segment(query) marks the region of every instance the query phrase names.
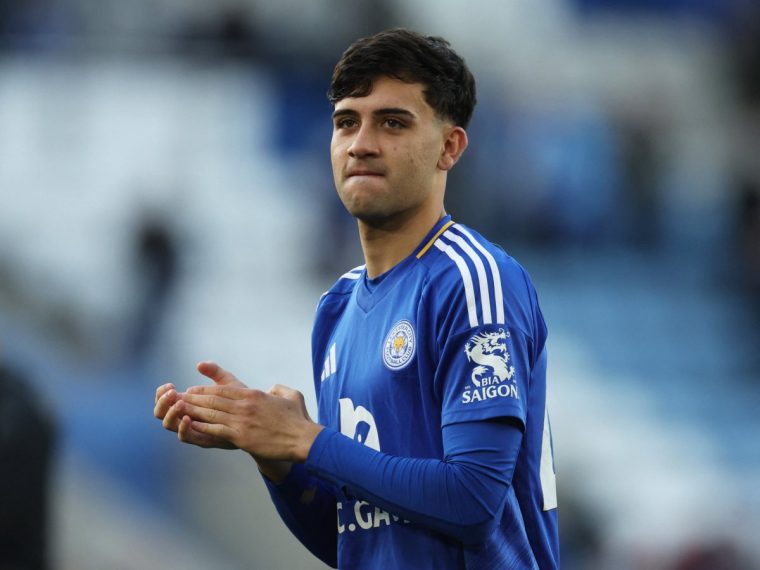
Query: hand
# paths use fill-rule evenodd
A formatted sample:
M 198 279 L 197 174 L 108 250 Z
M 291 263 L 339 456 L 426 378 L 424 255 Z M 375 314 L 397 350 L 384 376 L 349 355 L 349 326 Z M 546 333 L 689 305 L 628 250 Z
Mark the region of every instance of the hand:
M 227 371 L 213 363 L 202 363 L 197 370 L 215 381 L 215 385 L 193 387 L 176 399 L 164 420 L 172 413 L 183 419 L 178 431 L 180 439 L 184 441 L 185 434 L 201 434 L 221 440 L 250 453 L 260 463 L 272 465 L 272 461 L 305 462 L 314 439 L 324 427 L 313 422 L 307 412 L 302 394 L 285 386 L 275 386 L 267 393 L 246 387 Z M 187 432 L 183 426 L 186 421 L 190 422 Z M 235 382 L 221 382 L 226 378 L 232 378 Z
M 233 445 L 224 439 L 218 438 L 193 430 L 190 417 L 180 413 L 182 408 L 177 408 L 174 404 L 182 398 L 184 394 L 177 392 L 174 384 L 168 383 L 157 388 L 154 403 L 154 416 L 161 421 L 165 429 L 178 433 L 179 439 L 184 442 L 206 448 L 234 449 Z M 210 376 L 204 373 L 212 367 L 211 363 L 203 362 L 197 365 L 198 370 L 211 378 L 220 385 L 233 385 L 245 387 L 243 383 L 229 373 Z

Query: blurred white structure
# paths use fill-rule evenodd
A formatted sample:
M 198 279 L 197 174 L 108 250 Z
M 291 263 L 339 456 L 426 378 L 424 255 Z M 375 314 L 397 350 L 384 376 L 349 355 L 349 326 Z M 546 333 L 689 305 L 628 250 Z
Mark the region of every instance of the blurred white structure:
M 193 65 L 170 58 L 71 57 L 6 57 L 0 61 L 0 268 L 13 279 L 3 284 L 0 309 L 29 320 L 47 348 L 67 362 L 74 353 L 105 366 L 119 358 L 124 342 L 124 326 L 135 305 L 132 240 L 139 217 L 147 211 L 159 211 L 181 234 L 184 272 L 162 338 L 157 372 L 184 386 L 199 382 L 191 367 L 200 358 L 214 358 L 260 388 L 279 382 L 302 389 L 315 413 L 308 348 L 312 311 L 324 285 L 310 275 L 312 244 L 319 239 L 322 200 L 310 194 L 310 165 L 283 160 L 270 143 L 277 128 L 298 129 L 299 125 L 273 125 L 275 86 L 265 70 L 223 65 Z M 710 211 L 718 221 L 725 215 L 726 123 L 731 121 L 716 45 L 700 28 L 685 28 L 676 34 L 652 22 L 600 22 L 580 27 L 562 1 L 459 4 L 449 1 L 391 3 L 415 27 L 450 38 L 481 76 L 503 88 L 514 108 L 571 111 L 590 98 L 618 114 L 661 124 L 659 145 L 668 158 L 667 215 L 678 241 L 703 243 L 716 229 L 690 223 Z M 611 371 L 598 362 L 601 348 L 568 322 L 583 315 L 602 323 L 631 315 L 619 297 L 594 297 L 589 290 L 552 286 L 554 266 L 535 271 L 551 334 L 551 403 L 560 482 L 601 513 L 610 557 L 628 561 L 642 549 L 666 558 L 688 543 L 729 534 L 747 548 L 757 548 L 750 530 L 760 525 L 759 462 L 753 455 L 743 471 L 720 460 L 719 444 L 682 417 L 664 415 L 657 407 L 660 388 L 635 371 Z M 208 568 L 212 567 L 319 568 L 278 521 L 253 464 L 243 455 L 183 448 L 167 465 L 184 518 L 181 522 L 141 502 L 116 479 L 65 446 L 55 486 L 54 553 L 60 568 Z M 293 1 L 277 3 L 251 2 L 262 30 L 311 45 L 348 18 L 344 12 Z M 157 34 L 185 18 L 211 15 L 208 2 L 164 2 L 148 29 Z M 84 390 L 94 379 L 65 376 L 43 380 L 53 403 L 68 389 Z M 630 301 L 639 313 L 668 311 L 653 288 Z M 701 298 L 683 298 L 674 319 L 702 310 Z M 153 386 L 138 386 L 145 394 L 145 409 L 120 409 L 124 416 L 149 415 Z M 146 29 L 139 20 L 141 2 L 124 8 L 136 29 Z M 721 398 L 715 375 L 701 379 L 711 398 Z M 67 403 L 61 413 L 81 415 L 89 412 Z M 701 314 L 684 317 L 699 332 Z M 696 356 L 714 364 L 704 343 Z M 155 421 L 155 439 L 168 437 Z

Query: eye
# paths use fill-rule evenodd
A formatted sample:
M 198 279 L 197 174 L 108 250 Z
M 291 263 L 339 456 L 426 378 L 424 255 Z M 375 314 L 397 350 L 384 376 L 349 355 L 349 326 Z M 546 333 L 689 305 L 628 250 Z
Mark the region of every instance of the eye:
M 405 127 L 406 125 L 404 123 L 397 119 L 393 118 L 386 118 L 383 123 L 386 126 L 392 129 L 400 129 Z
M 355 127 L 358 123 L 354 118 L 348 117 L 339 117 L 334 123 L 334 129 L 349 129 Z

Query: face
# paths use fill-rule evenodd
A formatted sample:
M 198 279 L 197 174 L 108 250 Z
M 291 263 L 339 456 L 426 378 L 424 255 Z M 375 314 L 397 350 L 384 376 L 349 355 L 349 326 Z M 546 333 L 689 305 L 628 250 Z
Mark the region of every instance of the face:
M 454 128 L 437 117 L 434 111 L 424 100 L 422 84 L 411 84 L 382 76 L 374 82 L 372 91 L 367 96 L 346 98 L 336 103 L 333 115 L 333 132 L 331 144 L 332 168 L 339 197 L 349 212 L 361 221 L 374 225 L 412 217 L 418 212 L 436 208 L 442 211 L 446 169 L 440 159 L 446 151 L 447 134 Z

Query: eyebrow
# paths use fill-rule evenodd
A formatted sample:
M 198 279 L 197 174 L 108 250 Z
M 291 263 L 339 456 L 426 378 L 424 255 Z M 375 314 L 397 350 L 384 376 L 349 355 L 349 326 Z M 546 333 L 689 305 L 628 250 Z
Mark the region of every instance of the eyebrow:
M 389 107 L 391 108 L 384 108 L 378 109 L 372 112 L 373 117 L 380 117 L 388 115 L 401 115 L 411 119 L 416 119 L 418 115 L 406 109 L 402 108 Z M 358 112 L 351 109 L 342 109 L 334 111 L 332 115 L 333 119 L 344 116 L 358 116 Z

